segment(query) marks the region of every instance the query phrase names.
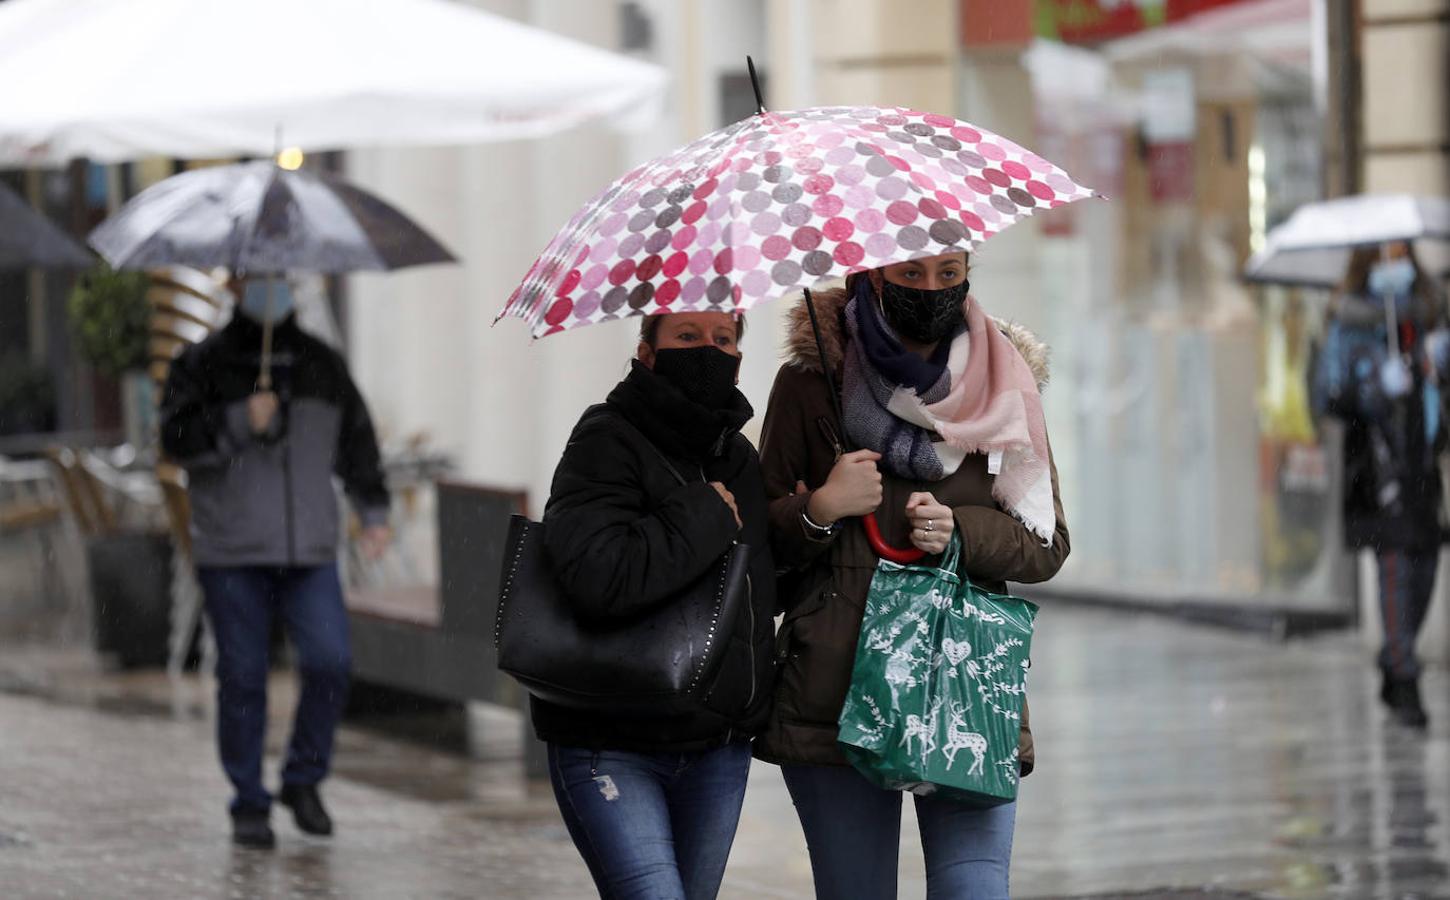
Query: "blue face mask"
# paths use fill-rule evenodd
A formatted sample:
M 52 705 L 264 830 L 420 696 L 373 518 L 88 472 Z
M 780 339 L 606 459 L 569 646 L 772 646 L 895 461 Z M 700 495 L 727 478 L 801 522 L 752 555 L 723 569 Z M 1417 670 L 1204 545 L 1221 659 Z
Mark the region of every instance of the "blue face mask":
M 295 299 L 289 283 L 286 279 L 253 278 L 246 282 L 240 305 L 241 312 L 256 322 L 265 324 L 269 317 L 268 297 L 270 292 L 270 319 L 273 324 L 283 321 L 292 313 L 295 307 Z
M 1416 277 L 1416 269 L 1409 258 L 1402 258 L 1376 263 L 1370 271 L 1368 278 L 1368 290 L 1377 297 L 1408 297 Z

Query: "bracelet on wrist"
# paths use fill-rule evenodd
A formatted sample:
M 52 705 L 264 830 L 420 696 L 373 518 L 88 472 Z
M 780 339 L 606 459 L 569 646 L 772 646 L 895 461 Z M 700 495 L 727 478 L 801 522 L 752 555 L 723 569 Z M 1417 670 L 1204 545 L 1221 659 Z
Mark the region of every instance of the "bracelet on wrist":
M 822 535 L 829 535 L 834 533 L 839 526 L 839 521 L 833 522 L 829 525 L 820 525 L 811 518 L 807 510 L 803 508 L 801 514 L 802 519 L 808 529 Z

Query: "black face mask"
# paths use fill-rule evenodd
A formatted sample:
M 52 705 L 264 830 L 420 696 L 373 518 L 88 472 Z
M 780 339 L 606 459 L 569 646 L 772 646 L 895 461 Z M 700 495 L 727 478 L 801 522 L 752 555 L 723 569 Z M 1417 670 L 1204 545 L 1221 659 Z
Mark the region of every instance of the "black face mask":
M 937 290 L 907 287 L 884 280 L 882 287 L 882 310 L 885 320 L 899 336 L 923 344 L 935 343 L 952 335 L 964 322 L 962 306 L 969 289 L 969 282 Z
M 655 352 L 654 373 L 668 381 L 689 399 L 703 407 L 714 410 L 728 407 L 735 390 L 735 383 L 741 359 L 714 347 L 660 349 Z

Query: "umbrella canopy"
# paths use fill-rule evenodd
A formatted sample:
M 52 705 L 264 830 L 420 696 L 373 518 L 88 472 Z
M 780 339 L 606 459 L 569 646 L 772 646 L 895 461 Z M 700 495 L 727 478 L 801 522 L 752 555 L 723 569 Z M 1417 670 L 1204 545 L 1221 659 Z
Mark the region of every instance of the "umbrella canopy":
M 866 268 L 972 248 L 1031 213 L 1094 195 L 1046 160 L 987 130 L 947 117 L 901 108 L 833 107 L 756 114 L 629 172 L 580 209 L 548 245 L 500 313 L 526 319 L 536 336 L 623 316 L 701 309 L 736 311 L 818 281 Z
M 246 273 L 378 271 L 455 260 L 450 253 L 413 221 L 382 200 L 334 176 L 282 169 L 265 160 L 248 163 L 200 169 L 173 176 L 143 191 L 91 233 L 90 244 L 115 268 L 145 268 L 168 265 L 185 265 L 201 268 L 220 266 Z
M 1265 246 L 1247 262 L 1244 275 L 1251 282 L 1330 288 L 1341 282 L 1352 250 L 1356 247 L 1390 242 L 1435 239 L 1450 241 L 1450 199 L 1399 194 L 1363 194 L 1303 205 L 1288 220 L 1268 233 Z
M 66 268 L 87 268 L 93 264 L 92 255 L 48 219 L 33 209 L 19 196 L 0 184 L 0 270 L 33 267 Z
M 151 155 L 203 158 L 274 153 L 280 128 L 286 144 L 307 150 L 382 145 L 475 143 L 545 135 L 594 117 L 634 109 L 663 93 L 667 77 L 662 69 L 446 0 L 9 0 L 0 4 L 0 84 L 10 86 L 0 107 L 0 164 L 50 165 L 81 156 L 109 163 Z

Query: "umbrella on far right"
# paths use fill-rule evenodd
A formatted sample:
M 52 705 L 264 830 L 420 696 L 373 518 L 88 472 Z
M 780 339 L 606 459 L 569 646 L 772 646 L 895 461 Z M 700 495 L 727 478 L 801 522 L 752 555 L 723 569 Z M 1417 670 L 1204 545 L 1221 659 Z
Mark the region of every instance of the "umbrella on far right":
M 1342 280 L 1351 252 L 1357 247 L 1402 241 L 1411 242 L 1427 239 L 1450 242 L 1450 198 L 1399 194 L 1361 194 L 1305 205 L 1296 210 L 1287 221 L 1270 231 L 1264 246 L 1245 265 L 1244 277 L 1251 282 L 1333 289 Z

